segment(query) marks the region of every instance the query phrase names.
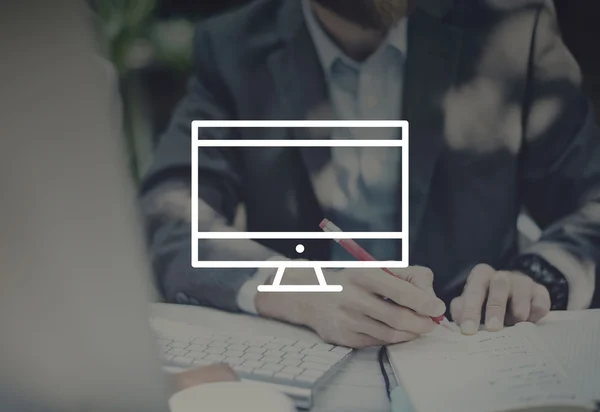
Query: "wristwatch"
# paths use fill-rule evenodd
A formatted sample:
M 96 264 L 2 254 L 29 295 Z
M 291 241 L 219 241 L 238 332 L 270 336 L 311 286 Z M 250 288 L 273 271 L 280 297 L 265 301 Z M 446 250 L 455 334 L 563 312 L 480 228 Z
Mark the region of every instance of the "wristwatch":
M 554 266 L 540 256 L 533 254 L 525 254 L 517 257 L 511 264 L 508 269 L 512 271 L 518 271 L 530 277 L 536 282 L 546 287 L 549 292 L 551 300 L 551 310 L 567 310 L 569 291 L 569 285 L 564 275 Z

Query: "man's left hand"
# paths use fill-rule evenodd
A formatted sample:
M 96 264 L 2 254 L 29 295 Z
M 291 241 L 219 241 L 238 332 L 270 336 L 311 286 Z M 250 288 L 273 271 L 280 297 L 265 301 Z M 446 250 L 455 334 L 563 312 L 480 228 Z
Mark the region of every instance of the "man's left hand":
M 518 272 L 497 271 L 485 264 L 479 264 L 471 271 L 462 295 L 456 298 L 451 302 L 450 309 L 453 320 L 460 326 L 463 334 L 470 335 L 477 333 L 482 319 L 482 312 L 485 311 L 485 328 L 489 331 L 500 331 L 505 325 L 513 325 L 519 322 L 529 321 L 534 323 L 539 321 L 549 313 L 551 305 L 550 295 L 547 288 L 533 281 L 530 277 Z

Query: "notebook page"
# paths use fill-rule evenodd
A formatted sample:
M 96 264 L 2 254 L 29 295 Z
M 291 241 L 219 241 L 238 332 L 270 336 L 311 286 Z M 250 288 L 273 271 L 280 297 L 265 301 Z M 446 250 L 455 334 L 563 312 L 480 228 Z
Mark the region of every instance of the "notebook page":
M 589 399 L 600 401 L 600 310 L 589 310 L 578 312 L 557 312 L 550 315 L 536 326 L 528 324 L 531 332 L 526 332 L 528 336 L 532 333 L 536 336 L 547 346 L 566 372 L 574 381 L 582 396 Z
M 545 406 L 589 406 L 577 394 L 573 382 L 553 359 L 537 349 L 534 343 L 513 327 L 498 333 L 479 332 L 476 336 L 466 336 L 441 328 L 436 328 L 435 332 L 411 342 L 388 347 L 388 355 L 396 375 L 408 394 L 417 412 L 450 411 L 503 411 Z

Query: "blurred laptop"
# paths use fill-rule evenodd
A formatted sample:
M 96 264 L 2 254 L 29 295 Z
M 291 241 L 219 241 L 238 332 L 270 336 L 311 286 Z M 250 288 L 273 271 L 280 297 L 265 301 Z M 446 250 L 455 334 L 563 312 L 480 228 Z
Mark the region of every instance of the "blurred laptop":
M 3 139 L 0 154 L 0 337 L 0 404 L 1 411 L 92 411 L 168 412 L 168 394 L 157 356 L 156 340 L 148 324 L 149 269 L 145 263 L 141 227 L 131 222 L 138 222 L 134 189 L 127 171 L 123 142 L 119 137 L 117 89 L 108 69 L 94 55 L 91 19 L 82 1 L 19 1 L 0 4 L 0 83 L 0 135 Z M 113 205 L 113 199 L 130 199 Z

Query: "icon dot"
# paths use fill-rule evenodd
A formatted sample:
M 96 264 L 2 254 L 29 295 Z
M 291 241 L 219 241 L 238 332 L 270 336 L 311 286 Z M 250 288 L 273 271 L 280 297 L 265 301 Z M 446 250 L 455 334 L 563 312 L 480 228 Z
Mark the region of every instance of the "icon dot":
M 296 251 L 298 254 L 302 254 L 304 252 L 305 248 L 302 244 L 298 244 L 297 246 L 296 244 Z

